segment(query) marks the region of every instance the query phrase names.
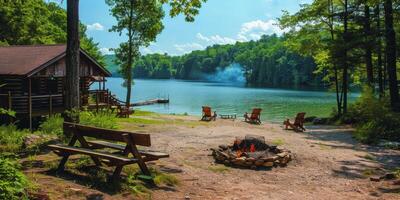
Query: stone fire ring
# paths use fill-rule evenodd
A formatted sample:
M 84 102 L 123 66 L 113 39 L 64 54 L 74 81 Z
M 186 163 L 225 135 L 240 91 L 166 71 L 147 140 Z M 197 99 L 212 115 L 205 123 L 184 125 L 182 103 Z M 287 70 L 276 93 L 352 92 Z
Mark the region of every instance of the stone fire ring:
M 212 155 L 217 163 L 225 164 L 225 165 L 233 167 L 246 168 L 254 169 L 263 168 L 270 168 L 279 166 L 284 168 L 293 158 L 293 154 L 288 150 L 282 147 L 271 145 L 266 144 L 263 137 L 257 136 L 247 136 L 243 139 L 236 139 L 233 145 L 219 145 L 218 149 L 212 149 Z M 250 148 L 245 148 L 248 147 L 253 146 Z M 250 149 L 252 149 L 251 153 Z

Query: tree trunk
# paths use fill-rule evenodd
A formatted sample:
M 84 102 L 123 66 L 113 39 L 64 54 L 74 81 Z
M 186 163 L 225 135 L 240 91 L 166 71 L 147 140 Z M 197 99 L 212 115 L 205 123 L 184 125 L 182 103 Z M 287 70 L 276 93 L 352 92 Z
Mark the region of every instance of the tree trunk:
M 343 113 L 346 114 L 347 112 L 347 103 L 348 83 L 348 60 L 347 56 L 348 46 L 347 48 L 348 42 L 348 0 L 345 0 L 344 7 L 345 11 L 344 12 L 344 29 L 343 38 L 344 42 L 343 59 L 343 81 L 342 85 L 343 99 Z
M 340 98 L 339 81 L 338 74 L 338 70 L 337 65 L 333 60 L 333 63 L 335 83 L 336 98 L 337 106 L 338 116 L 341 116 L 342 114 L 342 102 Z M 329 25 L 331 37 L 332 42 L 334 42 L 335 37 L 334 36 L 333 12 L 333 8 L 334 9 L 332 0 L 328 0 L 328 9 L 330 17 L 329 18 Z
M 380 17 L 380 7 L 379 2 L 376 6 L 375 10 L 376 20 L 376 25 L 377 33 L 376 37 L 377 41 L 376 49 L 377 57 L 378 78 L 379 92 L 379 96 L 382 97 L 384 96 L 383 74 L 382 57 L 382 43 L 381 36 Z
M 370 16 L 370 10 L 369 6 L 365 4 L 365 9 L 364 28 L 365 36 L 366 40 L 365 41 L 365 58 L 366 66 L 367 78 L 367 82 L 369 86 L 373 87 L 374 81 L 373 69 L 372 58 L 371 38 Z
M 396 60 L 396 43 L 395 32 L 393 26 L 393 9 L 392 0 L 385 0 L 384 4 L 385 16 L 385 26 L 386 48 L 387 70 L 389 81 L 390 101 L 392 110 L 396 112 L 400 112 L 400 105 L 399 92 L 397 83 Z
M 80 98 L 79 87 L 79 52 L 80 45 L 79 36 L 79 0 L 67 0 L 67 38 L 66 61 L 66 73 L 65 80 L 66 78 L 65 89 L 65 105 L 67 110 L 79 109 L 79 102 Z
M 132 85 L 132 68 L 131 70 L 133 63 L 133 48 L 132 44 L 133 36 L 132 32 L 133 30 L 132 25 L 133 11 L 134 9 L 133 0 L 131 0 L 130 3 L 130 13 L 129 20 L 128 39 L 129 46 L 128 55 L 128 60 L 126 74 L 127 91 L 126 100 L 126 105 L 129 109 L 130 105 Z

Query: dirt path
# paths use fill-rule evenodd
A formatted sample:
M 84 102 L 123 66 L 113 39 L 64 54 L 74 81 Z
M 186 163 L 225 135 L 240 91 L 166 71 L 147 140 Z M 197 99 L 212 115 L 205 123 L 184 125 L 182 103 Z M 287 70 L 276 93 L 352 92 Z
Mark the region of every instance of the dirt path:
M 142 126 L 140 131 L 152 133 L 152 142 L 155 149 L 168 152 L 172 157 L 155 162 L 156 167 L 163 171 L 174 174 L 180 180 L 180 184 L 174 188 L 160 188 L 152 192 L 152 199 L 159 199 L 247 199 L 400 199 L 400 186 L 393 186 L 391 181 L 372 182 L 368 179 L 369 175 L 383 172 L 383 168 L 391 168 L 395 166 L 400 166 L 400 152 L 396 151 L 379 149 L 361 145 L 353 140 L 350 133 L 351 129 L 344 127 L 308 126 L 306 133 L 296 133 L 289 131 L 284 131 L 280 125 L 265 123 L 259 126 L 245 123 L 240 121 L 218 120 L 205 126 L 163 125 L 154 125 Z M 268 170 L 252 170 L 229 168 L 219 165 L 215 165 L 209 149 L 222 144 L 231 144 L 236 136 L 244 136 L 248 134 L 264 136 L 269 143 L 278 143 L 292 151 L 296 158 L 286 167 L 279 167 Z M 69 187 L 81 189 L 86 194 L 102 194 L 105 199 L 124 199 L 124 194 L 105 194 L 85 187 L 72 181 L 41 174 L 36 180 L 45 184 L 52 181 L 51 189 L 58 191 L 56 181 L 62 181 L 64 186 L 70 181 Z M 197 118 L 169 116 L 195 122 Z M 132 125 L 124 123 L 124 129 L 129 130 L 135 129 Z

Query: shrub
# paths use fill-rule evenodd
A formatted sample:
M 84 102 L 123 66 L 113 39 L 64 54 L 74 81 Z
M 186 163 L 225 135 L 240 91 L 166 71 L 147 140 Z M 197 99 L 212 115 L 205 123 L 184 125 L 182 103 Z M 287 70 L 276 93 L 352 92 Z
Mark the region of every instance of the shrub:
M 117 122 L 117 118 L 114 113 L 113 113 L 109 111 L 101 111 L 97 112 L 81 111 L 79 117 L 80 115 L 80 123 L 84 125 L 88 125 L 93 126 L 100 128 L 113 129 L 117 129 L 118 127 Z
M 372 89 L 365 87 L 361 96 L 354 104 L 350 106 L 347 114 L 343 117 L 342 121 L 346 122 L 351 121 L 356 127 L 355 137 L 359 140 L 363 142 L 370 143 L 375 143 L 382 139 L 400 141 L 400 115 L 391 111 L 387 99 L 378 99 L 373 93 Z
M 30 134 L 29 130 L 18 130 L 16 126 L 13 124 L 9 125 L 6 125 L 0 126 L 0 152 L 4 152 L 5 151 L 10 152 L 14 152 L 18 151 L 21 147 L 25 136 Z
M 25 191 L 25 189 L 28 185 L 28 182 L 24 174 L 19 170 L 19 166 L 14 162 L 8 159 L 2 158 L 0 156 L 0 199 L 15 200 L 23 199 L 27 199 Z
M 51 116 L 39 126 L 39 131 L 44 134 L 51 135 L 63 136 L 63 124 L 64 120 L 59 113 L 55 115 Z

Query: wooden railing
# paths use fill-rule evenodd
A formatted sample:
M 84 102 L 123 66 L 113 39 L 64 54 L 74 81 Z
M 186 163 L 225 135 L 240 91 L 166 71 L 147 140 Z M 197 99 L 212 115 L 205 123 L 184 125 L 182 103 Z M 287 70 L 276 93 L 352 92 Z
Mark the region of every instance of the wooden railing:
M 30 97 L 26 95 L 22 96 L 14 96 L 10 93 L 7 94 L 0 94 L 0 98 L 1 102 L 0 106 L 4 108 L 14 110 L 18 114 L 28 114 L 43 113 L 43 114 L 47 113 L 51 115 L 55 109 L 63 109 L 64 105 L 63 94 L 45 95 L 35 95 Z

